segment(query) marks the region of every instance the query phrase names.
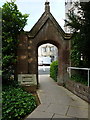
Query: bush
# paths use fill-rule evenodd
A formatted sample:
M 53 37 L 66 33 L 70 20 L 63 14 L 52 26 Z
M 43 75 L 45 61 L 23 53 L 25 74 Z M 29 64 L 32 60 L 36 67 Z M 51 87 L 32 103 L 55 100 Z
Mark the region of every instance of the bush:
M 54 79 L 56 82 L 57 80 L 58 68 L 58 61 L 55 61 L 51 63 L 50 68 L 50 77 Z
M 10 87 L 6 87 L 2 88 L 4 89 L 2 93 L 2 99 L 3 97 L 2 102 L 2 120 L 21 120 L 27 115 L 31 113 L 36 107 L 36 102 L 35 98 L 32 94 L 25 92 L 22 88 L 18 87 L 8 86 Z
M 75 81 L 76 82 L 82 83 L 83 84 L 88 85 L 88 82 L 86 78 L 79 74 L 75 74 L 73 75 L 72 75 L 70 79 Z

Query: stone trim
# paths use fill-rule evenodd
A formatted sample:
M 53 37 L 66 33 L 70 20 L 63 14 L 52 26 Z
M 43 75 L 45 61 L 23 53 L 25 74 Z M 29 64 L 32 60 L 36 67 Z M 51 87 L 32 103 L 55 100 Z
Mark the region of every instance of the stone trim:
M 37 85 L 36 76 L 36 74 L 18 74 L 18 81 L 19 85 L 28 86 L 32 86 Z

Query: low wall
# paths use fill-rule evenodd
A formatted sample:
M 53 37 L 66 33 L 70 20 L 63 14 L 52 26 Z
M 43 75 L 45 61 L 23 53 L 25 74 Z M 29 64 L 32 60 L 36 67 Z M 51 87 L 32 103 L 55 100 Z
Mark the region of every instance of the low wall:
M 90 87 L 88 87 L 84 85 L 83 85 L 80 83 L 74 82 L 76 81 L 69 80 L 65 82 L 67 83 L 65 84 L 66 88 L 81 98 L 86 101 L 90 103 Z

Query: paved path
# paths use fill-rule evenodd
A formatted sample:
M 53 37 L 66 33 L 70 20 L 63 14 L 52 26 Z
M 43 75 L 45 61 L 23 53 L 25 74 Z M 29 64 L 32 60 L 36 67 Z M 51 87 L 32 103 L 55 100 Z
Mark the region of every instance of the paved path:
M 38 66 L 38 71 L 39 75 L 51 74 L 50 73 L 50 66 Z
M 43 75 L 39 76 L 40 78 L 40 90 L 39 88 L 38 93 L 41 103 L 27 118 L 47 118 L 51 120 L 52 117 L 52 119 L 53 120 L 53 118 L 74 118 L 74 120 L 77 120 L 77 118 L 88 118 L 88 103 L 84 101 L 69 91 L 63 87 L 62 86 L 58 86 L 49 76 L 50 75 Z

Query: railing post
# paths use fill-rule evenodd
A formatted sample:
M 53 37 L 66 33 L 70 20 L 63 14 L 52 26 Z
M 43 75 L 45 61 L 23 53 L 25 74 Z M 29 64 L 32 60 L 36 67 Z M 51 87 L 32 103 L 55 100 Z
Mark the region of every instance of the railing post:
M 71 69 L 69 69 L 69 74 L 71 79 Z
M 67 71 L 68 72 L 70 79 L 71 77 L 71 70 L 68 66 Z
M 89 68 L 88 70 L 88 88 L 89 86 Z

